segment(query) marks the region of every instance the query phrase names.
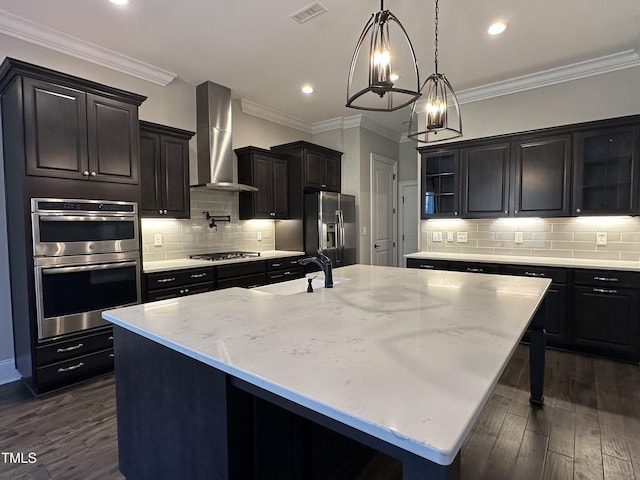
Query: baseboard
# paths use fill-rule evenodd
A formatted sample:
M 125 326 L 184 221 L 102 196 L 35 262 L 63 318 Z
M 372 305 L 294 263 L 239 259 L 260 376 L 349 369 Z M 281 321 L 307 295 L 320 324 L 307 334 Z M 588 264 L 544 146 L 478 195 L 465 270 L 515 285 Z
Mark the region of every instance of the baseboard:
M 14 358 L 8 358 L 10 359 L 0 360 L 0 385 L 8 383 L 19 380 L 21 377 L 20 373 L 15 369 L 15 363 Z

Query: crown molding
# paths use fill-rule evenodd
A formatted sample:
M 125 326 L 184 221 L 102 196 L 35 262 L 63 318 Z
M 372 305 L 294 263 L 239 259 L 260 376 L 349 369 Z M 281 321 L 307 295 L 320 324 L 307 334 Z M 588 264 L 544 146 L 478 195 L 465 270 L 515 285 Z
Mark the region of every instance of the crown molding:
M 313 133 L 313 125 L 310 123 L 298 118 L 258 104 L 244 98 L 239 99 L 241 110 L 242 112 L 248 114 L 285 126 L 311 134 Z
M 460 104 L 469 103 L 525 91 L 544 87 L 607 73 L 628 68 L 640 67 L 640 56 L 636 50 L 627 50 L 618 53 L 542 71 L 527 75 L 516 77 L 510 79 L 460 91 L 456 95 Z
M 177 77 L 177 74 L 154 66 L 97 45 L 28 20 L 0 9 L 0 33 L 59 52 L 151 82 L 162 86 L 166 86 Z

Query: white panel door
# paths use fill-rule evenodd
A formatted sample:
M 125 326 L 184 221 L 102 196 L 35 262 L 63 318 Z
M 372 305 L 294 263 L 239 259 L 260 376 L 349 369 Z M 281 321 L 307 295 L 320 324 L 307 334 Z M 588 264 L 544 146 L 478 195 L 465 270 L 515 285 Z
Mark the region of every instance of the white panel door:
M 396 238 L 397 234 L 396 207 L 397 186 L 396 179 L 396 161 L 371 153 L 371 265 L 396 266 Z

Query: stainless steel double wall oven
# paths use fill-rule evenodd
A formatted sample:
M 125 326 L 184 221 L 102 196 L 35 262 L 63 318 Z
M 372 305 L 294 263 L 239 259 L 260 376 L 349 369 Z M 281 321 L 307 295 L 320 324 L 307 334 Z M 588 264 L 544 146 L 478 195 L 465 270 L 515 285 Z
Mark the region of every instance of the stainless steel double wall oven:
M 139 226 L 137 204 L 133 202 L 63 199 L 32 198 L 31 210 L 38 338 L 39 342 L 109 324 L 101 318 L 102 310 L 139 303 L 141 298 L 140 285 L 140 273 Z

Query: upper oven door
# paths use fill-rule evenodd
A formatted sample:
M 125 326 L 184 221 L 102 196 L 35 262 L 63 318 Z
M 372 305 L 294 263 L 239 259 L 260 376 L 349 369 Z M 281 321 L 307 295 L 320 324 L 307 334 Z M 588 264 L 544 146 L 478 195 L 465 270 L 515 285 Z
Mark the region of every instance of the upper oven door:
M 62 214 L 44 214 L 34 213 L 32 219 L 34 256 L 57 256 L 82 255 L 100 253 L 114 253 L 139 250 L 137 216 L 124 215 L 120 216 L 88 214 L 84 215 Z

